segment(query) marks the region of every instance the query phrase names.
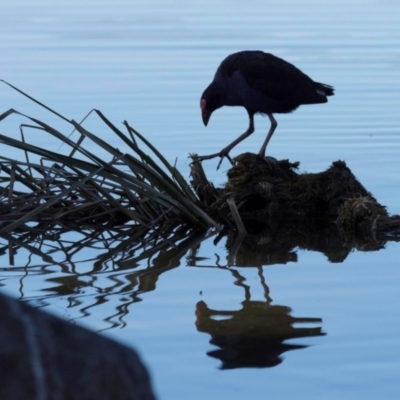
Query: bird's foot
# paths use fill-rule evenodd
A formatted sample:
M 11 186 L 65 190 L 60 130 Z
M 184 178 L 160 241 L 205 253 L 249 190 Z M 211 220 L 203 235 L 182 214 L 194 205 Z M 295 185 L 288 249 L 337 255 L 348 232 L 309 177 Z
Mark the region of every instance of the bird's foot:
M 194 162 L 200 162 L 204 160 L 208 160 L 213 158 L 220 157 L 220 160 L 217 167 L 217 171 L 219 169 L 222 162 L 225 157 L 229 160 L 232 165 L 234 165 L 234 164 L 230 156 L 229 155 L 229 151 L 228 151 L 225 149 L 224 149 L 220 151 L 220 152 L 209 155 L 201 156 L 196 156 L 193 159 Z

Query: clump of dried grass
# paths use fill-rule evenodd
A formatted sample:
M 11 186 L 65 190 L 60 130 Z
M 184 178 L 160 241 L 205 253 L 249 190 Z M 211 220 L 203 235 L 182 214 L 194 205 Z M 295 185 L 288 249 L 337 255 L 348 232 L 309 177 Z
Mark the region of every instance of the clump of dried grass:
M 21 141 L 5 135 L 0 135 L 0 142 L 3 146 L 2 154 L 7 154 L 6 145 L 23 151 L 26 159 L 18 160 L 0 156 L 1 173 L 0 184 L 0 208 L 1 234 L 27 228 L 26 224 L 33 222 L 45 223 L 47 230 L 52 223 L 73 229 L 97 229 L 101 227 L 112 227 L 130 222 L 148 228 L 159 228 L 166 225 L 176 227 L 183 224 L 205 229 L 212 227 L 220 229 L 218 224 L 203 210 L 197 195 L 175 167 L 169 163 L 157 149 L 142 135 L 124 121 L 124 132 L 111 123 L 99 110 L 93 110 L 108 129 L 110 135 L 116 135 L 128 148 L 130 152 L 122 152 L 109 144 L 85 128 L 82 123 L 70 120 L 8 83 L 2 81 L 66 122 L 81 135 L 79 141 L 73 141 L 65 134 L 36 118 L 25 115 L 13 109 L 9 109 L 0 115 L 0 122 L 15 114 L 21 116 L 29 122 L 20 126 Z M 70 148 L 69 154 L 65 155 L 39 147 L 26 141 L 24 133 L 25 129 L 36 129 L 54 137 L 63 145 Z M 109 155 L 108 160 L 98 157 L 91 149 L 94 143 Z M 29 161 L 32 155 L 40 156 L 40 162 L 36 163 Z M 151 157 L 140 147 L 144 145 L 153 153 Z

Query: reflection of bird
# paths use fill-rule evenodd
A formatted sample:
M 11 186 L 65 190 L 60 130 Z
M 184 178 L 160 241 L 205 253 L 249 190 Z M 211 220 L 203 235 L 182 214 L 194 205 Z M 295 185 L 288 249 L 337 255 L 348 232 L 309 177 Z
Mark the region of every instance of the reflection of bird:
M 319 324 L 323 320 L 319 318 L 298 318 L 290 315 L 291 311 L 289 307 L 277 305 L 272 306 L 267 302 L 244 300 L 242 304 L 242 308 L 238 310 L 218 310 L 210 309 L 204 301 L 199 301 L 196 305 L 196 326 L 198 331 L 211 335 L 210 343 L 220 348 L 211 351 L 206 354 L 222 361 L 221 369 L 228 369 L 248 367 L 274 367 L 282 362 L 281 354 L 291 350 L 306 348 L 308 345 L 285 343 L 286 340 L 290 339 L 321 336 L 325 335 L 321 327 L 311 327 L 310 324 Z M 308 326 L 301 327 L 302 322 Z
M 333 87 L 321 83 L 315 82 L 293 65 L 273 55 L 258 51 L 243 51 L 228 56 L 218 68 L 213 80 L 203 93 L 200 103 L 203 121 L 206 126 L 212 113 L 212 112 L 223 106 L 242 106 L 247 110 L 250 120 L 248 129 L 234 141 L 219 152 L 211 155 L 198 157 L 199 160 L 209 159 L 219 156 L 222 162 L 223 157 L 229 157 L 230 150 L 247 137 L 254 132 L 254 113 L 266 113 L 271 121 L 271 126 L 265 141 L 258 154 L 264 156 L 267 145 L 276 127 L 277 123 L 272 114 L 277 113 L 289 113 L 303 104 L 327 103 L 327 97 L 334 94 Z

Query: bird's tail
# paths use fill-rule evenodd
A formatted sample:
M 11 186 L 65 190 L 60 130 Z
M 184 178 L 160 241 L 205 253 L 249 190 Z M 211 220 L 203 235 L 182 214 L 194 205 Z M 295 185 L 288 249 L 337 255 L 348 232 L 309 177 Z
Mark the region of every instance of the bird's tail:
M 325 96 L 333 96 L 334 94 L 334 89 L 332 86 L 324 84 L 317 82 L 315 82 L 315 87 L 318 93 Z

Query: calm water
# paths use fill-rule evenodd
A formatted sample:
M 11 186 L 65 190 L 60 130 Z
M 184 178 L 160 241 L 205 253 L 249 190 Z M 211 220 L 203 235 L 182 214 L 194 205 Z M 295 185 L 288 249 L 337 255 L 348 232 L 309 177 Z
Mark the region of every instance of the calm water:
M 392 1 L 265 1 L 208 1 L 185 3 L 174 1 L 115 1 L 109 4 L 90 1 L 27 2 L 6 0 L 0 3 L 1 65 L 0 76 L 70 118 L 81 119 L 91 108 L 99 108 L 116 124 L 125 119 L 155 144 L 172 163 L 178 157 L 178 168 L 188 177 L 188 153 L 207 154 L 219 150 L 248 127 L 245 110 L 234 108 L 218 110 L 206 129 L 201 122 L 198 100 L 223 57 L 241 49 L 259 49 L 271 52 L 297 65 L 314 79 L 335 86 L 336 94 L 326 105 L 304 106 L 291 115 L 276 115 L 279 125 L 268 150 L 273 157 L 301 161 L 301 170 L 315 173 L 328 167 L 334 160 L 344 159 L 362 183 L 393 214 L 399 214 L 400 86 L 400 4 Z M 103 250 L 85 250 L 76 255 L 74 269 L 66 272 L 21 249 L 15 257 L 15 267 L 8 268 L 8 255 L 2 256 L 1 290 L 137 348 L 149 367 L 160 399 L 328 398 L 355 399 L 397 398 L 400 387 L 400 293 L 399 244 L 391 243 L 379 252 L 353 251 L 342 264 L 331 264 L 323 254 L 296 249 L 293 262 L 256 268 L 256 262 L 245 267 L 217 268 L 226 264 L 227 253 L 224 240 L 214 247 L 212 239 L 202 243 L 198 255 L 205 258 L 194 265 L 184 257 L 177 267 L 140 279 L 135 274 L 154 264 L 152 259 L 118 269 L 108 262 L 93 274 L 93 261 Z M 218 351 L 219 347 L 209 343 L 215 322 L 229 319 L 220 315 L 224 311 L 239 318 L 241 308 L 254 307 L 254 325 L 266 315 L 279 315 L 288 339 L 265 352 L 264 365 L 255 368 L 247 358 L 234 366 L 232 350 Z M 0 113 L 12 107 L 58 126 L 56 119 L 2 84 L 0 88 Z M 258 151 L 269 125 L 268 119 L 257 116 L 255 133 L 232 152 Z M 217 184 L 223 183 L 227 164 L 217 173 L 216 160 L 205 163 L 208 176 Z M 21 118 L 14 117 L 1 124 L 1 134 L 17 135 Z M 30 133 L 35 143 L 51 148 L 49 138 L 37 132 Z M 212 321 L 203 320 L 206 307 L 220 312 Z M 88 123 L 99 127 L 98 136 L 106 134 L 93 117 Z M 264 278 L 273 302 L 266 301 Z M 238 272 L 245 280 L 242 286 L 235 284 Z M 80 237 L 72 234 L 67 239 L 75 243 Z M 303 338 L 304 328 L 311 334 Z

